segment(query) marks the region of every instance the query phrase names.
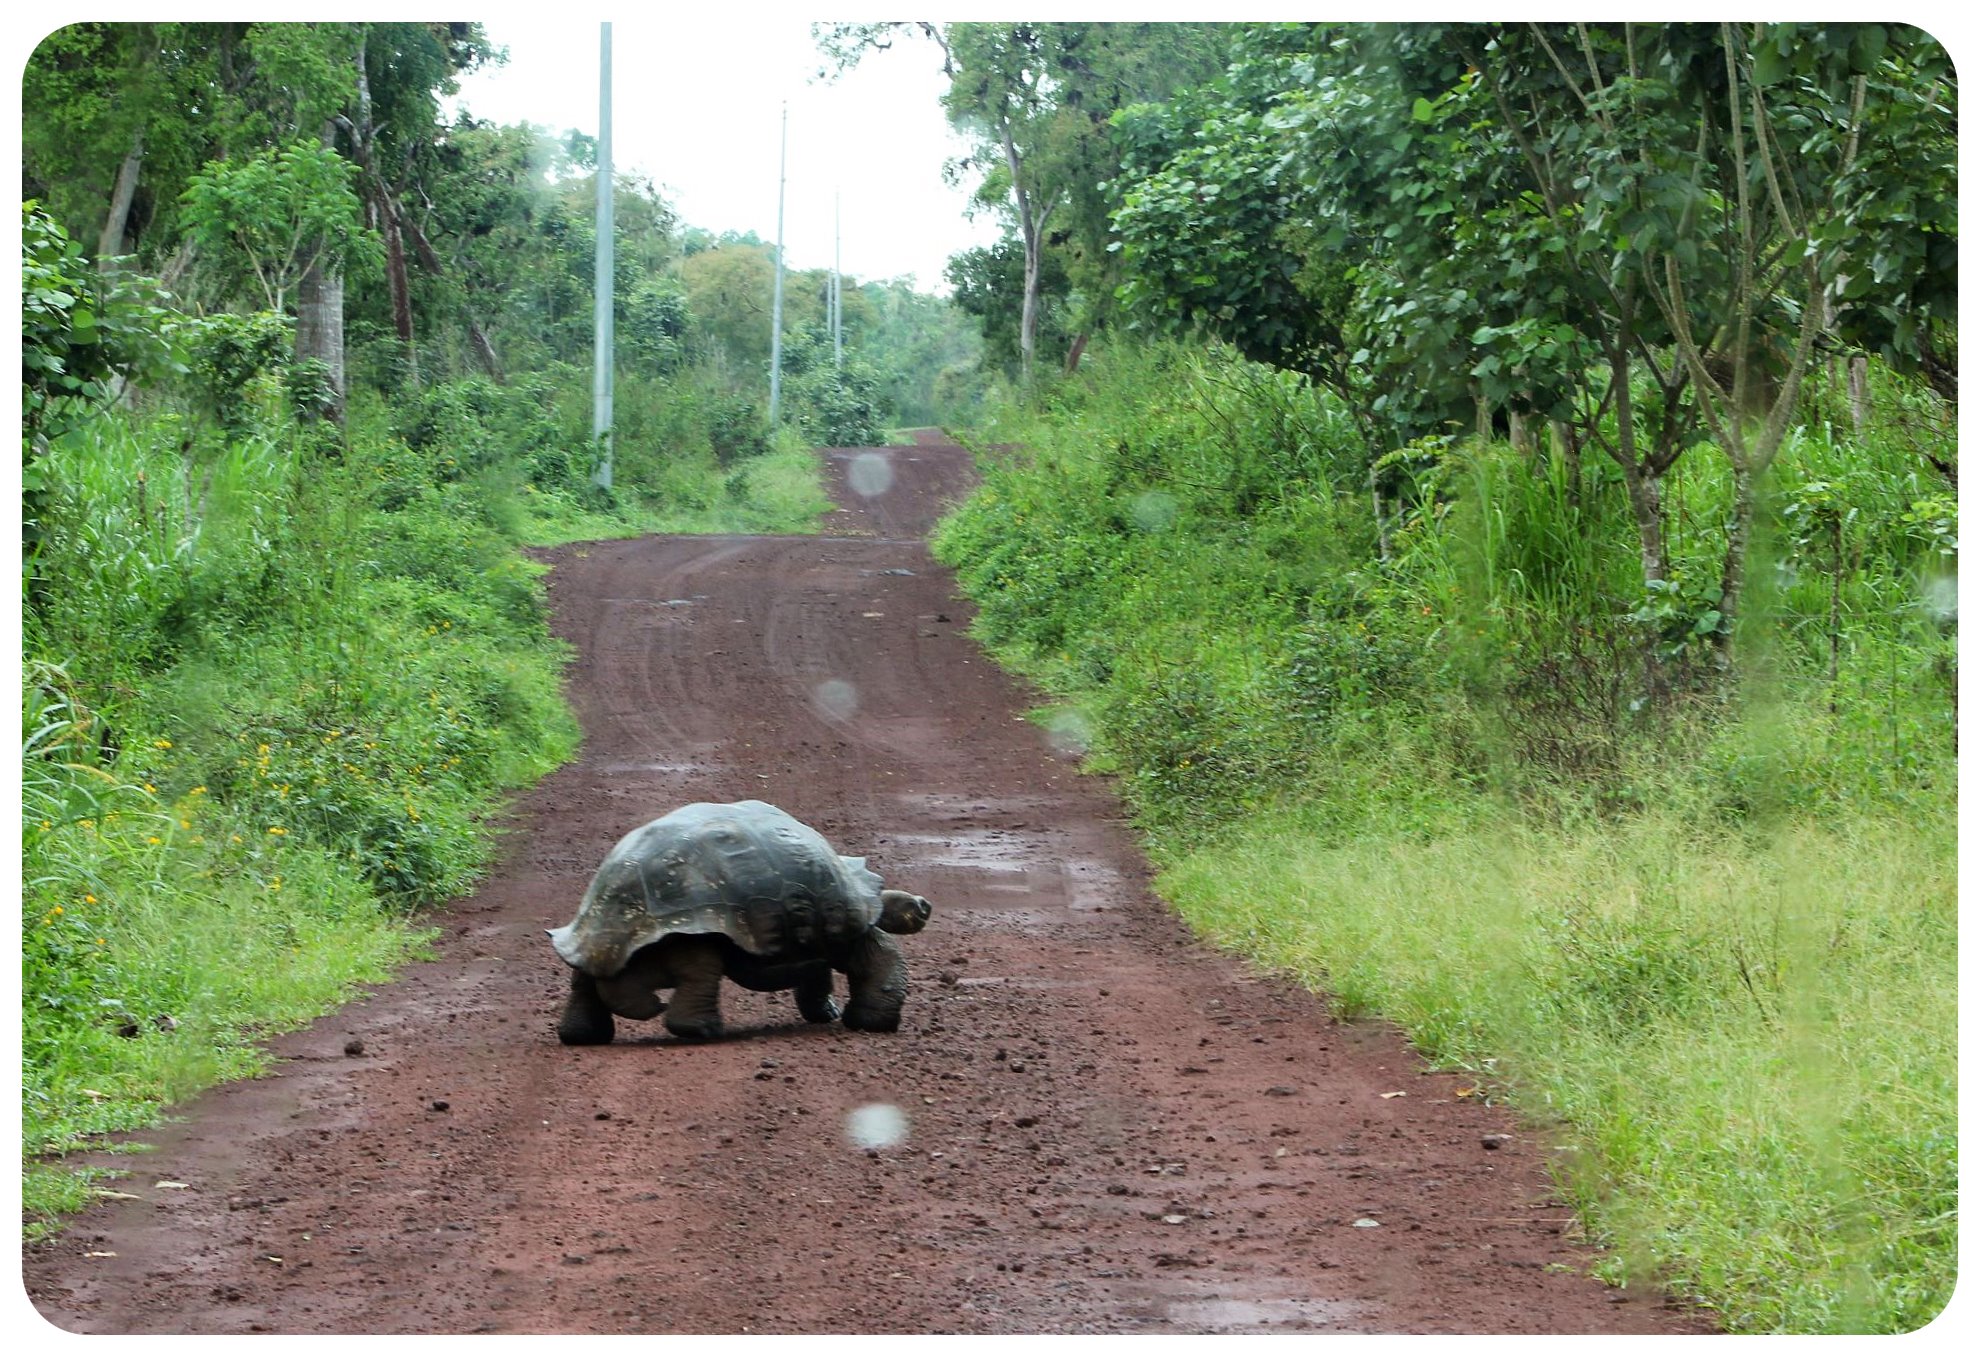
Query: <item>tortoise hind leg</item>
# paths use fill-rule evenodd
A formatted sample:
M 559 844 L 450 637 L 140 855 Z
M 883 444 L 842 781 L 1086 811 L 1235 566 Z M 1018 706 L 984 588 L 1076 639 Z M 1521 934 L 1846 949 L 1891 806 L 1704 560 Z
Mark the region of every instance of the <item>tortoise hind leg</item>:
M 558 1038 L 563 1045 L 585 1045 L 608 1044 L 612 1041 L 615 1029 L 613 1016 L 598 994 L 593 979 L 584 973 L 572 968 L 570 992 L 566 1008 L 557 1028 Z
M 685 936 L 670 940 L 668 962 L 675 986 L 664 1016 L 664 1025 L 676 1036 L 691 1039 L 708 1039 L 721 1036 L 723 1029 L 719 1006 L 719 992 L 724 970 L 724 957 L 717 937 Z
M 856 1030 L 890 1032 L 898 1029 L 902 1007 L 907 993 L 907 977 L 905 960 L 898 946 L 887 933 L 874 928 L 852 944 L 846 959 L 845 969 L 849 979 L 850 997 L 844 1015 L 845 1026 Z

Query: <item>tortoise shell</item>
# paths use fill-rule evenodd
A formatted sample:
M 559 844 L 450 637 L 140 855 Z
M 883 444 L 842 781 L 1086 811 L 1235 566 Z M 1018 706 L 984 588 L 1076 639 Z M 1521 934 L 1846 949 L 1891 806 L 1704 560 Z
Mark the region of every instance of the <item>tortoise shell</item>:
M 600 978 L 617 974 L 640 948 L 675 934 L 721 934 L 751 954 L 773 963 L 822 958 L 871 930 L 881 915 L 881 880 L 860 857 L 841 857 L 820 834 L 772 804 L 752 801 L 689 804 L 628 833 L 611 850 L 592 879 L 572 923 L 549 932 L 555 950 L 571 967 Z

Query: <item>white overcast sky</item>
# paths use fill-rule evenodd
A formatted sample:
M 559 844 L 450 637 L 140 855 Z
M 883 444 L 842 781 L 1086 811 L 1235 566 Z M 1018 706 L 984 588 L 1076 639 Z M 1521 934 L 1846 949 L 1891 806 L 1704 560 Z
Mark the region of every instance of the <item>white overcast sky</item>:
M 944 184 L 942 164 L 967 149 L 950 129 L 938 101 L 946 84 L 937 47 L 925 40 L 902 41 L 829 83 L 814 78 L 825 63 L 811 41 L 808 20 L 771 8 L 709 6 L 696 12 L 612 17 L 613 157 L 617 171 L 642 173 L 660 187 L 688 223 L 714 231 L 751 230 L 772 241 L 777 229 L 780 116 L 788 108 L 788 175 L 784 188 L 785 257 L 792 268 L 829 268 L 833 262 L 835 195 L 839 219 L 839 258 L 845 273 L 862 280 L 913 276 L 923 291 L 946 291 L 942 273 L 948 255 L 995 239 L 999 228 L 987 215 L 966 219 L 967 193 Z M 542 17 L 492 16 L 482 20 L 492 43 L 508 49 L 508 62 L 465 77 L 459 99 L 472 114 L 504 124 L 525 122 L 596 135 L 599 119 L 599 21 Z
M 40 38 L 53 28 L 82 19 L 242 18 L 263 21 L 390 21 L 422 16 L 476 19 L 509 61 L 465 78 L 459 98 L 474 115 L 503 124 L 525 123 L 597 134 L 600 21 L 613 24 L 614 161 L 618 171 L 641 173 L 660 186 L 688 223 L 717 232 L 754 230 L 766 241 L 776 238 L 780 111 L 789 108 L 785 226 L 786 258 L 795 269 L 832 266 L 834 195 L 839 199 L 842 268 L 860 281 L 912 276 L 924 291 L 946 292 L 942 271 L 949 255 L 996 239 L 1000 229 L 988 215 L 967 220 L 967 193 L 944 184 L 942 164 L 967 148 L 949 128 L 938 100 L 946 84 L 937 47 L 920 38 L 868 56 L 854 71 L 828 84 L 814 78 L 825 63 L 810 40 L 810 22 L 829 9 L 750 0 L 688 6 L 468 4 L 442 14 L 415 15 L 368 0 L 338 6 L 216 0 L 199 6 L 102 0 L 30 10 L 15 6 L 3 24 L 16 73 Z

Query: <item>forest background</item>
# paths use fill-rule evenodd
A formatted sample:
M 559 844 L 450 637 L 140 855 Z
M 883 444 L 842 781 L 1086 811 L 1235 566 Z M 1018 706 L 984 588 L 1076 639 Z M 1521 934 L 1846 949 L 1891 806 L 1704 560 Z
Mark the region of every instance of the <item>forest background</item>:
M 824 61 L 939 62 L 948 116 L 977 149 L 952 167 L 1006 234 L 951 261 L 952 300 L 847 279 L 836 357 L 825 272 L 786 277 L 781 420 L 767 420 L 772 251 L 753 235 L 710 236 L 635 178 L 615 182 L 619 354 L 613 489 L 599 488 L 589 423 L 594 149 L 583 136 L 442 117 L 454 80 L 494 55 L 475 24 L 152 24 L 65 27 L 34 52 L 23 85 L 23 1120 L 31 1232 L 103 1187 L 60 1156 L 258 1062 L 256 1037 L 319 1012 L 419 949 L 421 911 L 472 884 L 500 797 L 568 757 L 574 740 L 529 544 L 656 530 L 805 531 L 823 507 L 811 447 L 881 443 L 895 427 L 944 423 L 977 446 L 985 482 L 936 542 L 979 604 L 981 638 L 1052 697 L 1039 719 L 1123 788 L 1173 900 L 1205 933 L 1407 1029 L 1422 1051 L 1554 1133 L 1556 1173 L 1613 1281 L 1666 1287 L 1750 1331 L 1895 1331 L 1927 1323 L 1951 1296 L 1956 1251 L 1957 137 L 1952 63 L 1930 34 L 1896 25 L 1505 25 L 897 24 L 820 26 Z

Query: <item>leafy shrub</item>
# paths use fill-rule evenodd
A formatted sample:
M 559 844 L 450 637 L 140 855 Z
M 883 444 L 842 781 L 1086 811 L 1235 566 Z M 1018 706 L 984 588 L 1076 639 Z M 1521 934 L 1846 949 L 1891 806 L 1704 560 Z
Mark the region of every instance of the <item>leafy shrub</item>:
M 1162 890 L 1212 936 L 1326 989 L 1340 1008 L 1400 1021 L 1430 1057 L 1456 1064 L 1553 1126 L 1561 1185 L 1595 1236 L 1618 1246 L 1600 1265 L 1611 1279 L 1672 1279 L 1743 1331 L 1895 1331 L 1929 1322 L 1950 1296 L 1956 1263 L 1955 678 L 1957 514 L 1942 477 L 1949 445 L 1913 446 L 1880 426 L 1853 440 L 1813 426 L 1788 438 L 1768 488 L 1734 671 L 1725 667 L 1715 585 L 1730 482 L 1721 464 L 1697 457 L 1665 482 L 1666 578 L 1643 590 L 1636 528 L 1616 470 L 1439 436 L 1387 454 L 1338 444 L 1326 405 L 1221 356 L 1107 348 L 1029 406 L 998 408 L 978 432 L 983 485 L 940 526 L 934 545 L 978 605 L 978 635 L 1092 722 L 1095 764 L 1117 775 L 1164 871 Z
M 292 324 L 287 317 L 270 311 L 243 314 L 221 313 L 199 319 L 192 327 L 188 344 L 191 378 L 197 410 L 216 421 L 224 437 L 237 438 L 245 435 L 266 412 L 274 386 L 279 391 L 283 371 L 289 367 L 293 340 Z M 310 372 L 311 389 L 303 403 L 317 404 L 314 384 L 319 375 Z

